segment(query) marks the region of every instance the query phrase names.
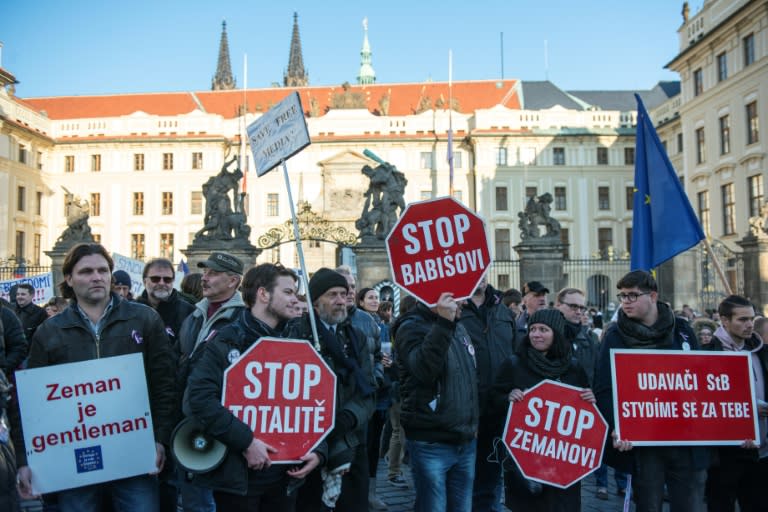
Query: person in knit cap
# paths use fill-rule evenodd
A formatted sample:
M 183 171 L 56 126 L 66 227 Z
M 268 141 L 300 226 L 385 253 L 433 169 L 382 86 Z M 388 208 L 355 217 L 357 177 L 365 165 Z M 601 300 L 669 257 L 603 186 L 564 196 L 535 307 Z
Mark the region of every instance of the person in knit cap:
M 516 354 L 506 359 L 499 369 L 492 391 L 491 399 L 498 418 L 505 419 L 509 403 L 521 401 L 526 390 L 547 379 L 582 388 L 581 398 L 590 403 L 595 403 L 595 396 L 589 387 L 589 381 L 585 372 L 573 355 L 573 347 L 565 338 L 566 319 L 558 309 L 539 309 L 528 319 L 528 331 L 518 348 Z M 505 505 L 512 510 L 539 511 L 579 511 L 581 506 L 581 487 L 579 481 L 564 490 L 548 485 L 530 486 L 514 468 L 514 462 L 505 461 Z
M 125 270 L 118 270 L 112 273 L 112 291 L 118 294 L 122 298 L 128 300 L 133 300 L 133 296 L 131 290 L 132 284 L 130 276 Z
M 372 358 L 363 332 L 353 326 L 348 316 L 347 303 L 348 283 L 344 276 L 329 268 L 321 268 L 312 275 L 308 286 L 316 320 L 320 354 L 337 376 L 337 401 L 334 428 L 326 439 L 328 446 L 328 458 L 322 471 L 311 472 L 298 492 L 296 509 L 303 511 L 318 511 L 332 509 L 339 511 L 359 511 L 368 509 L 368 483 L 366 462 L 355 457 L 355 453 L 364 452 L 368 420 L 374 411 L 376 382 L 373 375 Z M 284 335 L 289 338 L 310 340 L 314 344 L 310 321 L 308 313 L 290 321 L 286 327 Z

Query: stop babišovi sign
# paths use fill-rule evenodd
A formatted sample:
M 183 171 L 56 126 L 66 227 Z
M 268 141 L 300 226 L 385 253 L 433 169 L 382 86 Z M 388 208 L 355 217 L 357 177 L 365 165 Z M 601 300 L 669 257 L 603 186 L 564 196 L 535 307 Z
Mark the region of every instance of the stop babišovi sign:
M 480 217 L 453 198 L 446 197 L 433 200 L 409 204 L 387 237 L 386 243 L 393 279 L 400 286 L 429 306 L 434 306 L 443 292 L 451 292 L 457 300 L 470 297 L 489 267 L 491 262 L 484 222 Z
M 548 380 L 544 380 L 525 392 L 523 400 L 510 405 L 503 437 L 505 445 L 524 476 L 529 479 L 561 488 L 567 488 L 597 469 L 601 464 L 604 445 L 608 428 L 607 424 L 595 405 L 585 401 L 579 396 L 583 389 Z
M 307 340 L 260 338 L 228 367 L 224 374 L 222 403 L 231 413 L 250 427 L 256 438 L 276 448 L 278 453 L 269 455 L 273 463 L 298 462 L 300 457 L 314 449 L 333 428 L 336 402 L 336 375 Z

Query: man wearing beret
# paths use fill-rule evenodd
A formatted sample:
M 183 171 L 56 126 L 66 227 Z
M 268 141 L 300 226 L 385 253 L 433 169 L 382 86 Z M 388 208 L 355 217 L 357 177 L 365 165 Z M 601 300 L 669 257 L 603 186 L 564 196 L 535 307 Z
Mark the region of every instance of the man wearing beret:
M 334 510 L 355 512 L 368 510 L 368 481 L 366 468 L 351 467 L 358 446 L 365 448 L 367 424 L 375 405 L 374 398 L 375 384 L 370 353 L 363 333 L 352 326 L 348 316 L 346 296 L 349 290 L 346 278 L 334 270 L 322 268 L 314 273 L 309 282 L 309 290 L 317 322 L 319 352 L 337 376 L 337 401 L 334 428 L 328 438 L 328 459 L 322 473 L 316 471 L 307 476 L 307 481 L 299 490 L 297 510 L 312 511 Z M 313 336 L 308 313 L 290 322 L 286 328 L 285 337 L 312 340 Z M 340 492 L 334 490 L 340 482 Z
M 198 267 L 204 269 L 202 279 L 203 299 L 195 304 L 195 310 L 184 321 L 181 326 L 176 346 L 179 368 L 177 382 L 179 393 L 183 393 L 184 415 L 189 413 L 187 403 L 188 398 L 185 391 L 188 377 L 195 362 L 200 359 L 205 343 L 214 337 L 218 331 L 232 322 L 246 307 L 238 288 L 244 272 L 243 263 L 237 258 L 227 253 L 213 252 L 207 260 L 197 263 Z M 214 511 L 215 507 L 211 490 L 194 486 L 186 475 L 179 475 L 179 483 L 184 511 L 189 512 Z
M 547 307 L 547 295 L 550 291 L 541 282 L 535 281 L 526 282 L 523 288 L 523 306 L 524 310 L 517 318 L 516 322 L 519 335 L 517 339 L 519 343 L 527 333 L 527 328 L 528 320 L 532 314 L 541 309 Z

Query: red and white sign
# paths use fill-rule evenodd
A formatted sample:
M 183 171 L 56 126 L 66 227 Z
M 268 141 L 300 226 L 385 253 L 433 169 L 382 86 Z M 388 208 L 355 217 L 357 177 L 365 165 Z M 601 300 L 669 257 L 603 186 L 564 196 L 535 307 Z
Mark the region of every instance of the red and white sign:
M 386 242 L 392 275 L 396 283 L 427 305 L 434 306 L 443 292 L 451 292 L 457 300 L 470 297 L 490 265 L 491 261 L 483 219 L 454 199 L 447 197 L 409 204 L 388 236 Z
M 155 472 L 156 450 L 142 355 L 137 353 L 126 355 L 17 371 L 16 377 L 25 444 L 17 449 L 25 449 L 32 474 L 32 485 L 35 493 L 46 493 Z
M 333 428 L 336 402 L 336 376 L 308 341 L 303 340 L 260 338 L 225 371 L 222 402 L 235 416 L 250 427 L 255 437 L 277 449 L 277 453 L 269 455 L 273 463 L 298 462 L 300 457 L 314 449 Z
M 523 400 L 510 405 L 503 437 L 504 443 L 523 475 L 528 479 L 561 488 L 567 488 L 600 467 L 608 426 L 596 406 L 579 397 L 583 389 L 549 380 L 545 380 L 525 391 Z
M 636 446 L 669 445 L 740 445 L 747 439 L 759 444 L 750 355 L 746 353 L 654 350 L 611 350 L 611 360 L 615 428 L 618 439 L 630 441 Z

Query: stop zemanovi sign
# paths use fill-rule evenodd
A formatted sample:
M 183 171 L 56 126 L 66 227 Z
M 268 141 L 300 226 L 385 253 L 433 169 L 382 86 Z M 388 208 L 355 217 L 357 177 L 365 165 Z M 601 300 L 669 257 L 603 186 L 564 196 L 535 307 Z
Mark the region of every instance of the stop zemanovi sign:
M 429 306 L 435 306 L 442 292 L 451 292 L 457 300 L 470 297 L 490 265 L 490 254 L 483 219 L 451 197 L 409 204 L 387 237 L 386 243 L 393 280 L 400 286 Z
M 549 380 L 545 380 L 525 392 L 523 400 L 510 405 L 503 437 L 505 445 L 523 474 L 528 479 L 561 488 L 567 488 L 597 469 L 601 464 L 604 445 L 608 428 L 604 419 L 595 405 L 585 401 L 579 396 L 582 389 Z
M 336 402 L 336 375 L 307 340 L 260 338 L 245 353 L 241 355 L 224 372 L 222 404 L 237 418 L 249 426 L 256 437 L 279 450 L 269 456 L 273 463 L 292 463 L 315 448 L 333 428 Z

